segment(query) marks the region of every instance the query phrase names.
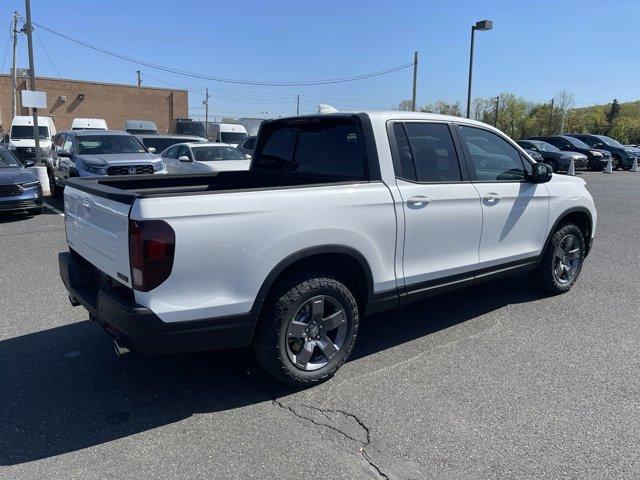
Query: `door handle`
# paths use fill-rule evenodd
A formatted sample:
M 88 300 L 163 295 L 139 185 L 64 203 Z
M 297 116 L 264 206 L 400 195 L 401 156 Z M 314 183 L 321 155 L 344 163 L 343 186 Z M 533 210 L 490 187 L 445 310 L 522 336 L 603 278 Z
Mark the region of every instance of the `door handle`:
M 501 199 L 502 198 L 500 194 L 493 192 L 487 194 L 482 198 L 485 200 L 489 202 L 495 202 Z
M 430 199 L 422 195 L 417 195 L 412 197 L 407 200 L 407 204 L 411 206 L 424 206 L 428 205 L 431 201 Z

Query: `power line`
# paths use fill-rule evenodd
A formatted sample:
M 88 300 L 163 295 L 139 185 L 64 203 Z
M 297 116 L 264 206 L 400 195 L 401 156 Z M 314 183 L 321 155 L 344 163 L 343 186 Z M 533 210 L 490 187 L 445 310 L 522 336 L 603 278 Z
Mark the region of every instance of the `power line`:
M 46 48 L 39 35 L 37 30 L 34 29 L 36 36 L 37 39 L 45 53 L 50 63 L 56 72 L 59 78 L 61 78 L 62 77 L 60 73 L 54 63 Z
M 171 73 L 187 77 L 203 79 L 216 82 L 234 84 L 286 87 L 291 86 L 320 85 L 334 84 L 351 82 L 385 75 L 399 71 L 414 66 L 410 63 L 389 68 L 375 72 L 348 77 L 320 80 L 313 80 L 289 82 L 263 82 L 250 80 L 230 79 L 222 77 L 217 77 L 190 72 L 160 65 L 126 56 L 97 46 L 72 37 L 37 23 L 33 22 L 34 25 L 53 34 L 78 44 L 94 50 L 120 59 L 128 62 Z

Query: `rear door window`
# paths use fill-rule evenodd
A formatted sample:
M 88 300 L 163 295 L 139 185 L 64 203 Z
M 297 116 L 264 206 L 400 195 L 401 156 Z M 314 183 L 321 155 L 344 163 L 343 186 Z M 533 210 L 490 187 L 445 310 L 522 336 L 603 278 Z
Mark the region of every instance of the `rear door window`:
M 461 173 L 458 158 L 448 125 L 443 123 L 405 122 L 404 126 L 415 168 L 417 182 L 456 182 L 461 181 Z

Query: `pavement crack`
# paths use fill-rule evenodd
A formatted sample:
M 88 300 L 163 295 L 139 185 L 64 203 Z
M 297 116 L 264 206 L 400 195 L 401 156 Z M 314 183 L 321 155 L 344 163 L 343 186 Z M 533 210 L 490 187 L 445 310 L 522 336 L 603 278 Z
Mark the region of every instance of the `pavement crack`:
M 359 444 L 360 443 L 359 454 L 376 473 L 383 479 L 390 479 L 391 477 L 384 473 L 380 466 L 377 465 L 368 452 L 366 448 L 371 445 L 371 431 L 366 425 L 358 416 L 346 411 L 339 409 L 325 409 L 309 405 L 297 403 L 291 404 L 287 404 L 281 401 L 276 398 L 272 398 L 272 403 L 282 409 L 286 410 L 300 419 L 308 421 L 317 426 L 328 428 L 338 433 L 348 439 Z M 334 417 L 341 417 L 344 419 L 353 421 L 357 425 L 357 429 L 349 429 L 349 425 Z M 307 413 L 314 412 L 320 415 L 320 419 L 326 419 L 327 421 L 320 421 Z

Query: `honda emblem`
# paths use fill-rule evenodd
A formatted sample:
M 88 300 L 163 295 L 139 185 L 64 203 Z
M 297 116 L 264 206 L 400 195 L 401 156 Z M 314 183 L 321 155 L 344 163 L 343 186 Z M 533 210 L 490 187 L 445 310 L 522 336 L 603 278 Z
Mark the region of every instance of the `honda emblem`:
M 132 166 L 128 168 L 128 173 L 131 175 L 135 174 L 135 167 Z

